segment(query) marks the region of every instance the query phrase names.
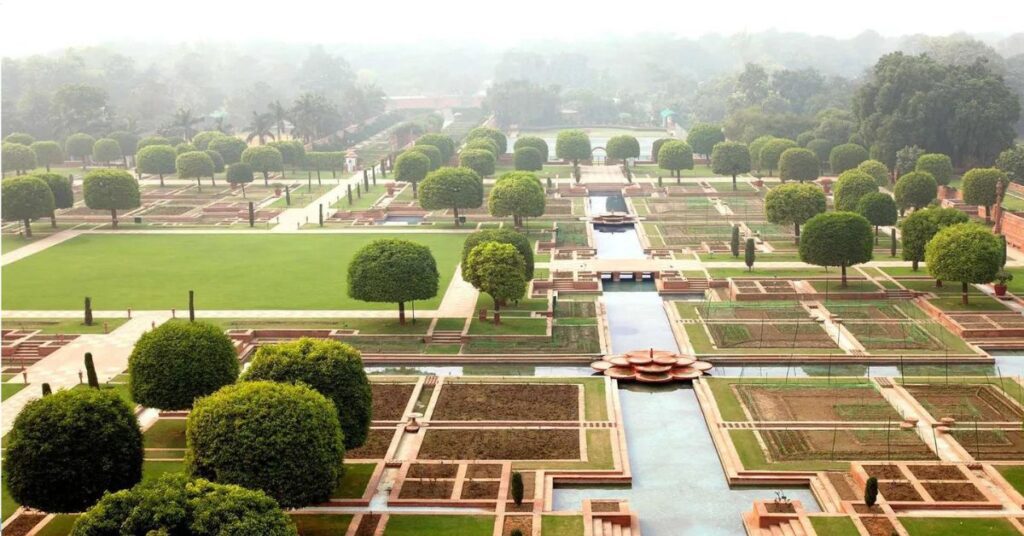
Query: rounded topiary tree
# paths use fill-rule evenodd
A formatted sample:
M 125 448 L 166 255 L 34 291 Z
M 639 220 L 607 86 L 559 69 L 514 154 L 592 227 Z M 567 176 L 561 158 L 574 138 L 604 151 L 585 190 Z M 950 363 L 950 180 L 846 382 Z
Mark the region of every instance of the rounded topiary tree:
M 176 162 L 177 154 L 174 148 L 168 145 L 155 145 L 148 145 L 139 150 L 135 158 L 137 171 L 141 174 L 154 174 L 159 175 L 160 185 L 164 187 L 164 174 L 172 174 L 176 172 Z
M 759 157 L 759 162 L 762 168 L 768 170 L 768 176 L 772 176 L 773 170 L 778 169 L 781 156 L 786 150 L 799 147 L 795 141 L 783 138 L 773 138 L 763 145 Z
M 951 208 L 929 208 L 913 212 L 900 223 L 902 254 L 902 260 L 911 261 L 913 271 L 918 271 L 919 262 L 924 260 L 926 246 L 938 230 L 947 226 L 969 221 L 968 216 L 959 210 Z
M 887 194 L 880 192 L 869 192 L 860 197 L 858 202 L 856 211 L 868 220 L 871 224 L 875 226 L 875 240 L 877 245 L 878 239 L 878 227 L 894 225 L 897 221 L 898 217 L 898 209 L 892 197 Z
M 216 138 L 210 141 L 207 147 L 209 150 L 213 150 L 220 153 L 226 165 L 234 164 L 241 161 L 241 156 L 248 146 L 243 140 L 230 136 L 225 136 Z
M 261 381 L 253 381 L 231 385 L 197 401 L 187 420 L 185 465 L 189 474 L 224 484 L 232 484 L 263 491 L 286 508 L 300 507 L 323 502 L 328 499 L 339 479 L 345 450 L 336 408 L 326 397 L 307 386 Z
M 199 150 L 204 151 L 209 149 L 209 144 L 214 140 L 219 138 L 226 137 L 226 135 L 219 131 L 214 130 L 212 131 L 203 131 L 198 133 L 192 137 L 192 144 Z
M 716 144 L 720 143 L 725 141 L 725 136 L 720 125 L 707 123 L 696 123 L 688 131 L 686 141 L 692 148 L 695 153 L 703 155 L 705 159 L 710 157 Z
M 57 226 L 55 214 L 56 209 L 72 208 L 74 204 L 74 195 L 72 185 L 70 179 L 63 175 L 56 173 L 41 172 L 31 175 L 44 181 L 47 185 L 53 195 L 55 210 L 50 212 L 51 224 L 53 228 Z
M 929 273 L 938 280 L 960 281 L 962 285 L 962 304 L 968 305 L 969 285 L 993 282 L 1003 263 L 1004 245 L 1000 239 L 985 227 L 971 223 L 961 223 L 948 226 L 938 231 L 926 246 L 925 259 Z
M 544 216 L 546 204 L 546 198 L 544 190 L 539 180 L 534 174 L 526 172 L 510 172 L 501 176 L 490 191 L 488 199 L 488 208 L 491 215 L 497 217 L 503 217 L 512 216 L 515 227 L 522 227 L 524 218 Z
M 225 164 L 222 156 L 218 152 L 210 150 L 203 150 L 202 152 L 209 156 L 213 163 L 213 167 L 214 173 L 221 173 L 225 171 Z M 213 178 L 211 175 L 211 181 Z
M 413 197 L 415 200 L 418 196 L 418 183 L 423 180 L 430 171 L 432 166 L 430 158 L 424 153 L 419 151 L 407 150 L 400 154 L 396 159 L 394 167 L 395 180 L 411 183 L 413 191 Z
M 199 190 L 201 191 L 201 178 L 206 177 L 213 177 L 214 173 L 214 163 L 211 157 L 203 151 L 190 151 L 177 156 L 175 163 L 176 170 L 179 178 L 186 179 L 196 179 Z
M 337 410 L 346 449 L 354 449 L 364 444 L 368 435 L 371 421 L 372 405 L 370 383 L 364 370 L 360 352 L 353 347 L 335 340 L 303 338 L 292 342 L 262 345 L 242 377 L 244 381 L 269 381 L 306 384 L 322 394 L 332 401 Z
M 5 142 L 0 147 L 0 164 L 3 172 L 13 171 L 17 174 L 22 174 L 35 168 L 37 164 L 35 153 L 27 146 L 15 143 Z
M 154 145 L 165 145 L 170 146 L 173 150 L 173 144 L 168 138 L 161 136 L 148 136 L 150 137 L 143 138 L 138 141 L 136 145 L 136 153 L 137 153 L 146 147 Z
M 467 134 L 465 140 L 468 142 L 478 138 L 484 138 L 492 140 L 495 144 L 497 148 L 497 155 L 501 155 L 507 153 L 507 138 L 500 130 L 489 127 L 476 127 Z
M 998 200 L 998 186 L 1001 182 L 1004 189 L 1008 183 L 1006 175 L 1003 171 L 997 168 L 973 168 L 963 175 L 961 185 L 964 203 L 984 206 L 986 223 L 990 221 L 992 207 Z
M 935 153 L 926 153 L 918 157 L 915 167 L 915 171 L 929 173 L 935 180 L 938 186 L 943 186 L 948 185 L 953 177 L 953 168 L 951 158 L 945 154 Z
M 834 174 L 841 174 L 850 169 L 854 169 L 863 162 L 870 158 L 867 149 L 859 145 L 852 143 L 847 143 L 836 146 L 830 150 L 829 159 L 831 170 Z
M 51 171 L 51 166 L 63 164 L 64 160 L 64 153 L 60 145 L 54 141 L 36 141 L 31 144 L 30 148 L 35 154 L 37 165 L 44 166 L 47 172 Z
M 495 242 L 485 242 L 476 246 L 469 252 L 464 269 L 464 278 L 480 291 L 492 296 L 495 312 L 500 311 L 500 305 L 508 301 L 521 299 L 526 293 L 525 261 L 514 245 Z
M 245 196 L 245 185 L 254 181 L 254 174 L 252 168 L 247 164 L 239 162 L 226 167 L 226 180 L 229 184 L 236 185 L 240 185 L 244 199 Z
M 1018 144 L 1001 152 L 995 163 L 997 168 L 1005 172 L 1010 180 L 1016 183 L 1024 183 L 1024 145 Z
M 484 150 L 492 154 L 497 158 L 498 156 L 498 145 L 492 140 L 490 138 L 478 137 L 467 142 L 462 149 L 463 152 L 470 149 L 475 149 Z
M 486 242 L 495 242 L 513 245 L 523 257 L 525 265 L 527 281 L 534 278 L 534 257 L 530 242 L 526 235 L 510 229 L 503 228 L 501 229 L 486 229 L 474 232 L 466 237 L 460 261 L 465 265 L 470 251 L 479 244 Z M 468 281 L 465 271 L 462 278 Z
M 681 171 L 685 169 L 693 169 L 694 164 L 693 159 L 693 153 L 692 149 L 686 142 L 678 140 L 674 140 L 665 143 L 659 148 L 657 161 L 659 168 L 671 171 L 678 181 L 681 176 Z
M 591 143 L 588 135 L 582 130 L 573 129 L 560 131 L 556 138 L 556 143 L 555 152 L 558 159 L 571 162 L 574 168 L 574 173 L 578 173 L 579 162 L 582 160 L 589 160 L 591 157 Z
M 3 142 L 11 143 L 29 146 L 36 142 L 35 137 L 27 133 L 19 132 L 13 132 L 3 138 Z
M 810 141 L 805 147 L 815 153 L 819 160 L 820 164 L 823 169 L 830 165 L 829 160 L 830 152 L 834 146 L 833 142 L 826 139 L 817 138 Z
M 56 205 L 53 194 L 46 182 L 38 177 L 30 175 L 22 177 L 16 177 L 4 180 L 0 184 L 0 200 L 2 216 L 5 221 L 19 221 L 23 223 L 24 232 L 26 237 L 32 237 L 31 220 L 52 215 Z
M 655 140 L 652 144 L 651 161 L 657 162 L 659 152 L 661 147 L 666 143 L 673 140 L 673 138 L 660 138 Z
M 264 536 L 297 536 L 297 531 L 291 518 L 281 510 L 276 501 L 261 491 L 251 490 L 235 485 L 217 484 L 204 479 L 189 479 L 185 474 L 172 473 L 161 476 L 158 480 L 142 483 L 132 488 L 105 495 L 100 501 L 76 519 L 70 536 L 109 536 L 128 533 L 132 527 L 138 528 L 136 532 L 157 535 L 223 536 L 227 535 L 258 534 Z
M 495 170 L 495 158 L 493 153 L 483 149 L 465 149 L 460 153 L 459 162 L 460 166 L 473 170 L 478 176 L 483 177 L 493 175 Z
M 251 166 L 254 172 L 261 172 L 263 175 L 265 186 L 269 186 L 269 173 L 275 171 L 281 171 L 283 168 L 283 158 L 280 152 L 273 147 L 267 146 L 259 146 L 255 147 L 249 147 L 242 152 L 241 161 Z M 225 163 L 229 159 L 225 157 Z
M 425 246 L 405 240 L 393 239 L 374 240 L 356 252 L 348 268 L 347 288 L 349 297 L 363 301 L 374 302 L 397 303 L 400 323 L 405 324 L 405 303 L 414 300 L 430 299 L 437 295 L 439 278 L 436 262 L 429 249 Z
M 900 177 L 897 181 L 893 191 L 897 205 L 902 211 L 910 208 L 919 209 L 929 205 L 937 196 L 937 184 L 935 180 L 930 174 L 922 172 L 910 172 Z
M 86 206 L 91 209 L 98 210 L 110 210 L 113 229 L 118 227 L 117 211 L 138 208 L 141 203 L 141 198 L 138 183 L 127 171 L 110 169 L 100 169 L 91 171 L 84 176 L 83 183 L 83 194 Z
M 421 207 L 428 210 L 437 210 L 452 209 L 456 226 L 462 225 L 459 216 L 459 209 L 478 208 L 483 204 L 483 181 L 475 170 L 465 167 L 452 168 L 446 167 L 430 172 L 422 182 L 419 194 Z
M 441 157 L 441 162 L 448 163 L 455 152 L 455 143 L 449 136 L 438 133 L 427 133 L 417 139 L 415 143 L 417 146 L 428 145 L 436 147 L 440 151 Z
M 889 170 L 885 165 L 885 164 L 877 160 L 867 160 L 858 164 L 857 169 L 871 176 L 879 187 L 880 188 L 888 187 L 890 185 Z
M 878 191 L 878 185 L 874 178 L 867 174 L 855 168 L 842 172 L 838 178 L 835 185 L 834 194 L 834 205 L 836 210 L 841 211 L 855 211 L 860 200 L 864 195 Z
M 94 144 L 92 150 L 92 160 L 95 162 L 102 162 L 105 166 L 109 166 L 111 161 L 119 160 L 123 158 L 122 148 L 117 140 L 110 138 L 100 138 Z
M 640 152 L 640 147 L 639 142 L 634 136 L 628 135 L 618 135 L 610 138 L 607 142 L 605 147 L 607 155 L 610 158 L 623 161 L 623 163 L 628 164 L 628 159 L 632 158 L 634 159 L 639 158 Z
M 713 148 L 711 156 L 711 161 L 712 171 L 717 174 L 722 175 L 731 176 L 732 180 L 733 190 L 737 189 L 736 177 L 740 174 L 751 172 L 751 156 L 747 146 L 738 142 L 725 141 L 716 144 Z
M 444 159 L 442 151 L 437 147 L 433 145 L 416 145 L 406 151 L 408 152 L 417 152 L 426 156 L 427 156 L 430 161 L 430 171 L 437 170 L 449 161 Z
M 541 152 L 534 147 L 525 146 L 514 149 L 514 166 L 517 171 L 542 171 L 544 160 Z
M 783 152 L 779 160 L 779 173 L 782 181 L 788 181 L 792 180 L 800 182 L 816 180 L 819 176 L 820 172 L 820 163 L 816 155 L 811 150 L 803 148 L 790 148 Z
M 143 334 L 136 343 L 128 361 L 128 367 L 130 376 L 129 385 L 133 400 L 144 406 L 168 410 L 182 410 L 191 408 L 196 398 L 210 394 L 224 386 L 235 382 L 239 373 L 238 357 L 233 344 L 220 328 L 205 322 L 189 322 L 173 320 Z
M 83 169 L 85 169 L 87 159 L 92 153 L 93 146 L 96 140 L 93 136 L 83 133 L 77 133 L 69 136 L 65 141 L 65 150 L 66 154 L 73 158 L 78 159 L 82 162 Z
M 514 151 L 527 147 L 534 148 L 540 153 L 542 162 L 547 162 L 549 155 L 549 148 L 547 143 L 543 138 L 536 136 L 522 136 L 517 138 L 513 146 Z
M 132 409 L 113 390 L 85 388 L 59 391 L 26 404 L 14 420 L 13 427 L 5 438 L 4 483 L 14 500 L 25 506 L 53 513 L 81 511 L 91 506 L 107 492 L 114 492 L 134 486 L 141 479 L 143 455 L 142 435 Z
M 175 150 L 178 156 L 179 155 L 190 152 L 195 152 L 200 151 L 193 144 L 185 142 L 175 145 Z
M 799 246 L 799 256 L 801 261 L 820 266 L 837 266 L 841 268 L 841 287 L 847 287 L 846 267 L 871 261 L 873 252 L 872 228 L 870 222 L 857 213 L 840 211 L 824 213 L 813 217 L 804 224 L 803 233 Z
M 764 167 L 761 162 L 760 156 L 763 149 L 768 143 L 774 139 L 774 136 L 764 135 L 753 140 L 749 145 L 749 149 L 751 157 L 752 169 L 757 172 L 759 177 Z
M 800 243 L 800 227 L 809 219 L 825 211 L 827 207 L 827 201 L 822 189 L 813 184 L 790 183 L 778 186 L 771 189 L 765 197 L 765 209 L 766 217 L 769 222 L 781 225 L 794 225 L 795 243 Z

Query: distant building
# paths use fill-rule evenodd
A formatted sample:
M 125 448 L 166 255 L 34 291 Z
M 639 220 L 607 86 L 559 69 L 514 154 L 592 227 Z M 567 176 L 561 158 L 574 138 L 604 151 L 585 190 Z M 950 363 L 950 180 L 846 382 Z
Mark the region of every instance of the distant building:
M 447 95 L 443 96 L 391 96 L 387 97 L 385 106 L 387 111 L 413 109 L 426 109 L 437 110 L 455 108 L 472 108 L 482 106 L 483 97 L 480 95 L 470 95 L 466 96 L 458 95 Z

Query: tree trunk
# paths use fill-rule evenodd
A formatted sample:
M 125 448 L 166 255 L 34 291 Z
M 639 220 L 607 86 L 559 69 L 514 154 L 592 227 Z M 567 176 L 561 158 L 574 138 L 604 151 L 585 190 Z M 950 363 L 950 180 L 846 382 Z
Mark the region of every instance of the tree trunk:
M 413 180 L 412 185 L 413 199 L 417 199 L 418 194 L 417 189 L 418 182 Z
M 796 223 L 794 223 L 795 243 L 795 244 L 799 245 L 800 240 L 800 224 Z
M 112 228 L 116 229 L 118 227 L 117 210 L 115 209 L 111 209 L 112 223 Z
M 848 285 L 847 284 L 847 277 L 846 268 L 845 264 L 841 264 L 841 287 L 845 289 Z
M 211 174 L 211 184 L 214 186 L 216 186 L 215 177 L 215 175 L 213 174 Z
M 915 259 L 912 262 L 912 271 L 918 271 L 919 265 L 919 260 Z
M 875 227 L 875 245 L 877 246 L 879 243 L 879 227 L 877 224 Z
M 199 192 L 201 192 L 201 177 L 197 177 L 197 187 Z
M 269 173 L 266 171 L 263 172 L 265 184 L 266 187 L 269 187 Z
M 404 325 L 405 323 L 405 307 L 404 302 L 399 302 L 398 306 L 399 308 L 399 321 L 400 325 Z
M 732 184 L 734 192 L 736 189 L 737 191 L 737 176 L 738 175 L 734 174 L 732 176 Z
M 241 182 L 241 187 L 244 199 L 246 198 L 245 185 L 244 181 L 242 184 Z
M 32 238 L 31 221 L 28 217 L 23 220 L 23 224 L 25 232 L 25 237 L 28 238 Z
M 455 225 L 458 227 L 460 226 L 460 222 L 459 217 L 458 208 L 457 206 L 453 208 Z
M 962 304 L 966 306 L 967 305 L 969 304 L 968 297 L 968 291 L 969 287 L 967 282 L 962 282 Z
M 48 164 L 47 162 L 45 166 L 47 172 L 49 172 L 51 171 L 49 162 Z
M 57 225 L 57 221 L 55 215 L 55 211 L 51 211 L 50 217 L 51 223 L 51 227 L 56 229 Z
M 163 173 L 160 173 L 159 176 L 160 182 L 160 186 L 163 187 L 165 186 Z

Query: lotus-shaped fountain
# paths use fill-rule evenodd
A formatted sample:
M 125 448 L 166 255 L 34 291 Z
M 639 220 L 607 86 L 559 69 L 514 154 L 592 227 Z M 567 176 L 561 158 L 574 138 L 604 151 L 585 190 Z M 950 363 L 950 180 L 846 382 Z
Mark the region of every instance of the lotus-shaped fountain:
M 628 381 L 637 381 L 645 383 L 665 383 L 673 381 L 691 381 L 703 375 L 714 366 L 710 363 L 697 360 L 691 357 L 681 355 L 668 351 L 651 349 L 647 350 L 634 350 L 618 356 L 605 356 L 602 360 L 591 363 L 591 367 L 596 371 L 614 379 Z

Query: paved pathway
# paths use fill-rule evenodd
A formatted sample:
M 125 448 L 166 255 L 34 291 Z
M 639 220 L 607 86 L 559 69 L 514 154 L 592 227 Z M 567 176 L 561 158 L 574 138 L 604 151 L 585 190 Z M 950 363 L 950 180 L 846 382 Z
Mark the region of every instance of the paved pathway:
M 295 231 L 308 223 L 317 223 L 319 216 L 319 205 L 324 204 L 324 218 L 325 220 L 338 211 L 330 206 L 346 194 L 349 185 L 354 186 L 363 180 L 363 171 L 359 171 L 342 180 L 333 188 L 314 200 L 304 207 L 287 209 L 276 218 L 277 225 L 270 230 L 274 232 L 284 232 Z
M 72 230 L 65 230 L 50 235 L 3 254 L 0 258 L 0 266 L 5 266 L 53 246 L 71 239 L 81 234 L 84 231 Z
M 449 318 L 468 317 L 474 315 L 479 293 L 477 289 L 463 279 L 461 265 L 457 267 L 452 280 L 443 297 L 441 304 L 436 312 L 436 316 L 440 318 Z
M 590 166 L 580 165 L 581 175 L 581 183 L 585 184 L 590 183 L 618 183 L 627 184 L 627 181 L 623 175 L 619 167 L 614 165 L 592 165 Z
M 30 385 L 2 403 L 3 419 L 0 429 L 0 435 L 6 434 L 13 424 L 14 418 L 28 402 L 41 396 L 41 383 L 49 383 L 53 390 L 72 388 L 80 383 L 79 371 L 84 372 L 84 353 L 92 352 L 99 382 L 106 382 L 126 370 L 128 358 L 136 341 L 146 331 L 170 318 L 170 313 L 155 312 L 135 315 L 133 319 L 106 335 L 83 335 L 28 368 L 28 381 Z M 23 382 L 23 376 L 19 375 L 9 381 L 16 383 Z

